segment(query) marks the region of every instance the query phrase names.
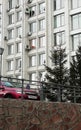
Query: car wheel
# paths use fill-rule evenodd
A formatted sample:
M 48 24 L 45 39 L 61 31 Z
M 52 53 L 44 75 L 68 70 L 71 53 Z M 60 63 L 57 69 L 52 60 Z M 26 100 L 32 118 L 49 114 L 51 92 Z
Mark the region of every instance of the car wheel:
M 7 94 L 7 96 L 6 94 L 4 98 L 12 98 L 14 97 L 10 94 Z

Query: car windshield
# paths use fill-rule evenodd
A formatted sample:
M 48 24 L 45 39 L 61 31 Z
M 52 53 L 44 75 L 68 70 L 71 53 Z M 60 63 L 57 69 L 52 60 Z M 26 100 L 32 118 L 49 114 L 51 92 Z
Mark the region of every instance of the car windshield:
M 2 82 L 2 85 L 9 87 L 13 87 L 13 85 L 9 82 Z
M 22 88 L 22 84 L 14 82 L 12 82 L 12 85 L 16 88 Z

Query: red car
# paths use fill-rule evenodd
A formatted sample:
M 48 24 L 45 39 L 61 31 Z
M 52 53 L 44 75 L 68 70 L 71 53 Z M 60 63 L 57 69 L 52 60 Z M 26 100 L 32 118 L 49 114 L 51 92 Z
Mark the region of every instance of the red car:
M 0 85 L 0 98 L 4 97 L 2 98 L 8 98 L 19 99 L 19 98 L 33 100 L 40 100 L 40 97 L 38 93 L 37 92 L 30 89 L 25 89 L 27 88 L 23 89 L 23 94 L 22 92 L 22 88 L 21 87 L 19 88 L 20 87 L 15 87 L 9 82 L 1 82 Z

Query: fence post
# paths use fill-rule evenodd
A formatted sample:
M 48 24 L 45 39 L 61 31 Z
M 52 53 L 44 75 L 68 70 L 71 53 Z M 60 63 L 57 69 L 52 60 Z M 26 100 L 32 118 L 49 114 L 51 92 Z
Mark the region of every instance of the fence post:
M 23 99 L 23 95 L 24 85 L 24 79 L 22 79 L 22 94 L 21 99 Z
M 58 85 L 58 101 L 61 102 L 61 97 L 62 95 L 61 90 L 62 92 L 61 88 L 61 87 L 62 86 Z
M 76 90 L 75 85 L 73 89 L 74 93 L 74 103 L 76 103 L 76 92 L 75 88 Z
M 43 87 L 43 83 L 41 81 L 40 86 L 40 100 L 43 101 L 44 99 Z

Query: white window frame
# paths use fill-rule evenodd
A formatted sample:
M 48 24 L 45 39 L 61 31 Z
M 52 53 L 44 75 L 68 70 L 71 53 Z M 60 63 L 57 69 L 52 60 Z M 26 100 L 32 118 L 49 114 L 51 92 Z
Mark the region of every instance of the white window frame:
M 36 55 L 33 55 L 29 57 L 29 63 L 30 67 L 35 67 L 36 65 Z
M 75 9 L 81 7 L 81 0 L 71 0 L 71 5 L 72 9 Z
M 81 46 L 81 34 L 76 34 L 72 36 L 72 51 L 76 51 L 78 48 L 78 46 Z
M 54 16 L 54 28 L 56 28 L 61 27 L 65 25 L 65 16 L 63 12 L 62 14 L 61 14 Z
M 45 13 L 45 2 L 41 3 L 39 5 L 39 14 Z
M 45 30 L 45 19 L 41 19 L 40 21 L 39 19 L 39 29 L 40 31 Z
M 59 32 L 54 34 L 54 45 L 57 46 L 65 44 L 65 32 L 63 31 L 64 32 Z
M 22 62 L 21 58 L 17 58 L 19 59 L 16 59 L 16 68 L 17 70 L 21 68 L 22 64 Z
M 22 51 L 22 44 L 23 43 L 20 42 L 16 43 L 17 49 L 17 53 L 21 53 Z
M 36 81 L 36 73 L 35 72 L 31 72 L 33 73 L 29 74 L 29 80 L 30 80 L 33 81 L 31 80 Z
M 9 60 L 8 63 L 8 71 L 12 71 L 13 69 L 13 60 Z
M 74 15 L 72 15 L 72 30 L 78 29 L 81 28 L 81 13 Z
M 18 27 L 17 28 L 17 37 L 20 38 L 22 37 L 22 27 L 20 26 Z
M 22 20 L 22 11 L 18 11 L 17 14 L 17 22 Z
M 58 10 L 64 8 L 65 2 L 65 0 L 54 0 L 53 3 L 54 1 L 53 5 L 54 3 L 54 10 Z
M 10 29 L 9 31 L 8 29 L 8 38 L 9 40 L 14 38 L 14 29 Z
M 43 65 L 46 59 L 46 54 L 45 53 L 41 53 L 40 55 L 39 53 L 39 65 Z
M 14 22 L 14 14 L 10 14 L 9 17 L 9 24 L 13 24 Z
M 39 48 L 45 47 L 46 45 L 46 40 L 45 36 L 40 36 L 39 39 Z
M 29 42 L 31 49 L 36 48 L 37 40 L 38 39 L 34 38 L 30 40 L 29 41 Z
M 8 55 L 14 54 L 14 46 L 15 45 L 12 44 L 8 45 Z
M 30 24 L 30 32 L 35 33 L 36 31 L 36 22 L 35 21 L 31 23 Z
M 17 0 L 17 5 L 22 5 L 22 0 Z

